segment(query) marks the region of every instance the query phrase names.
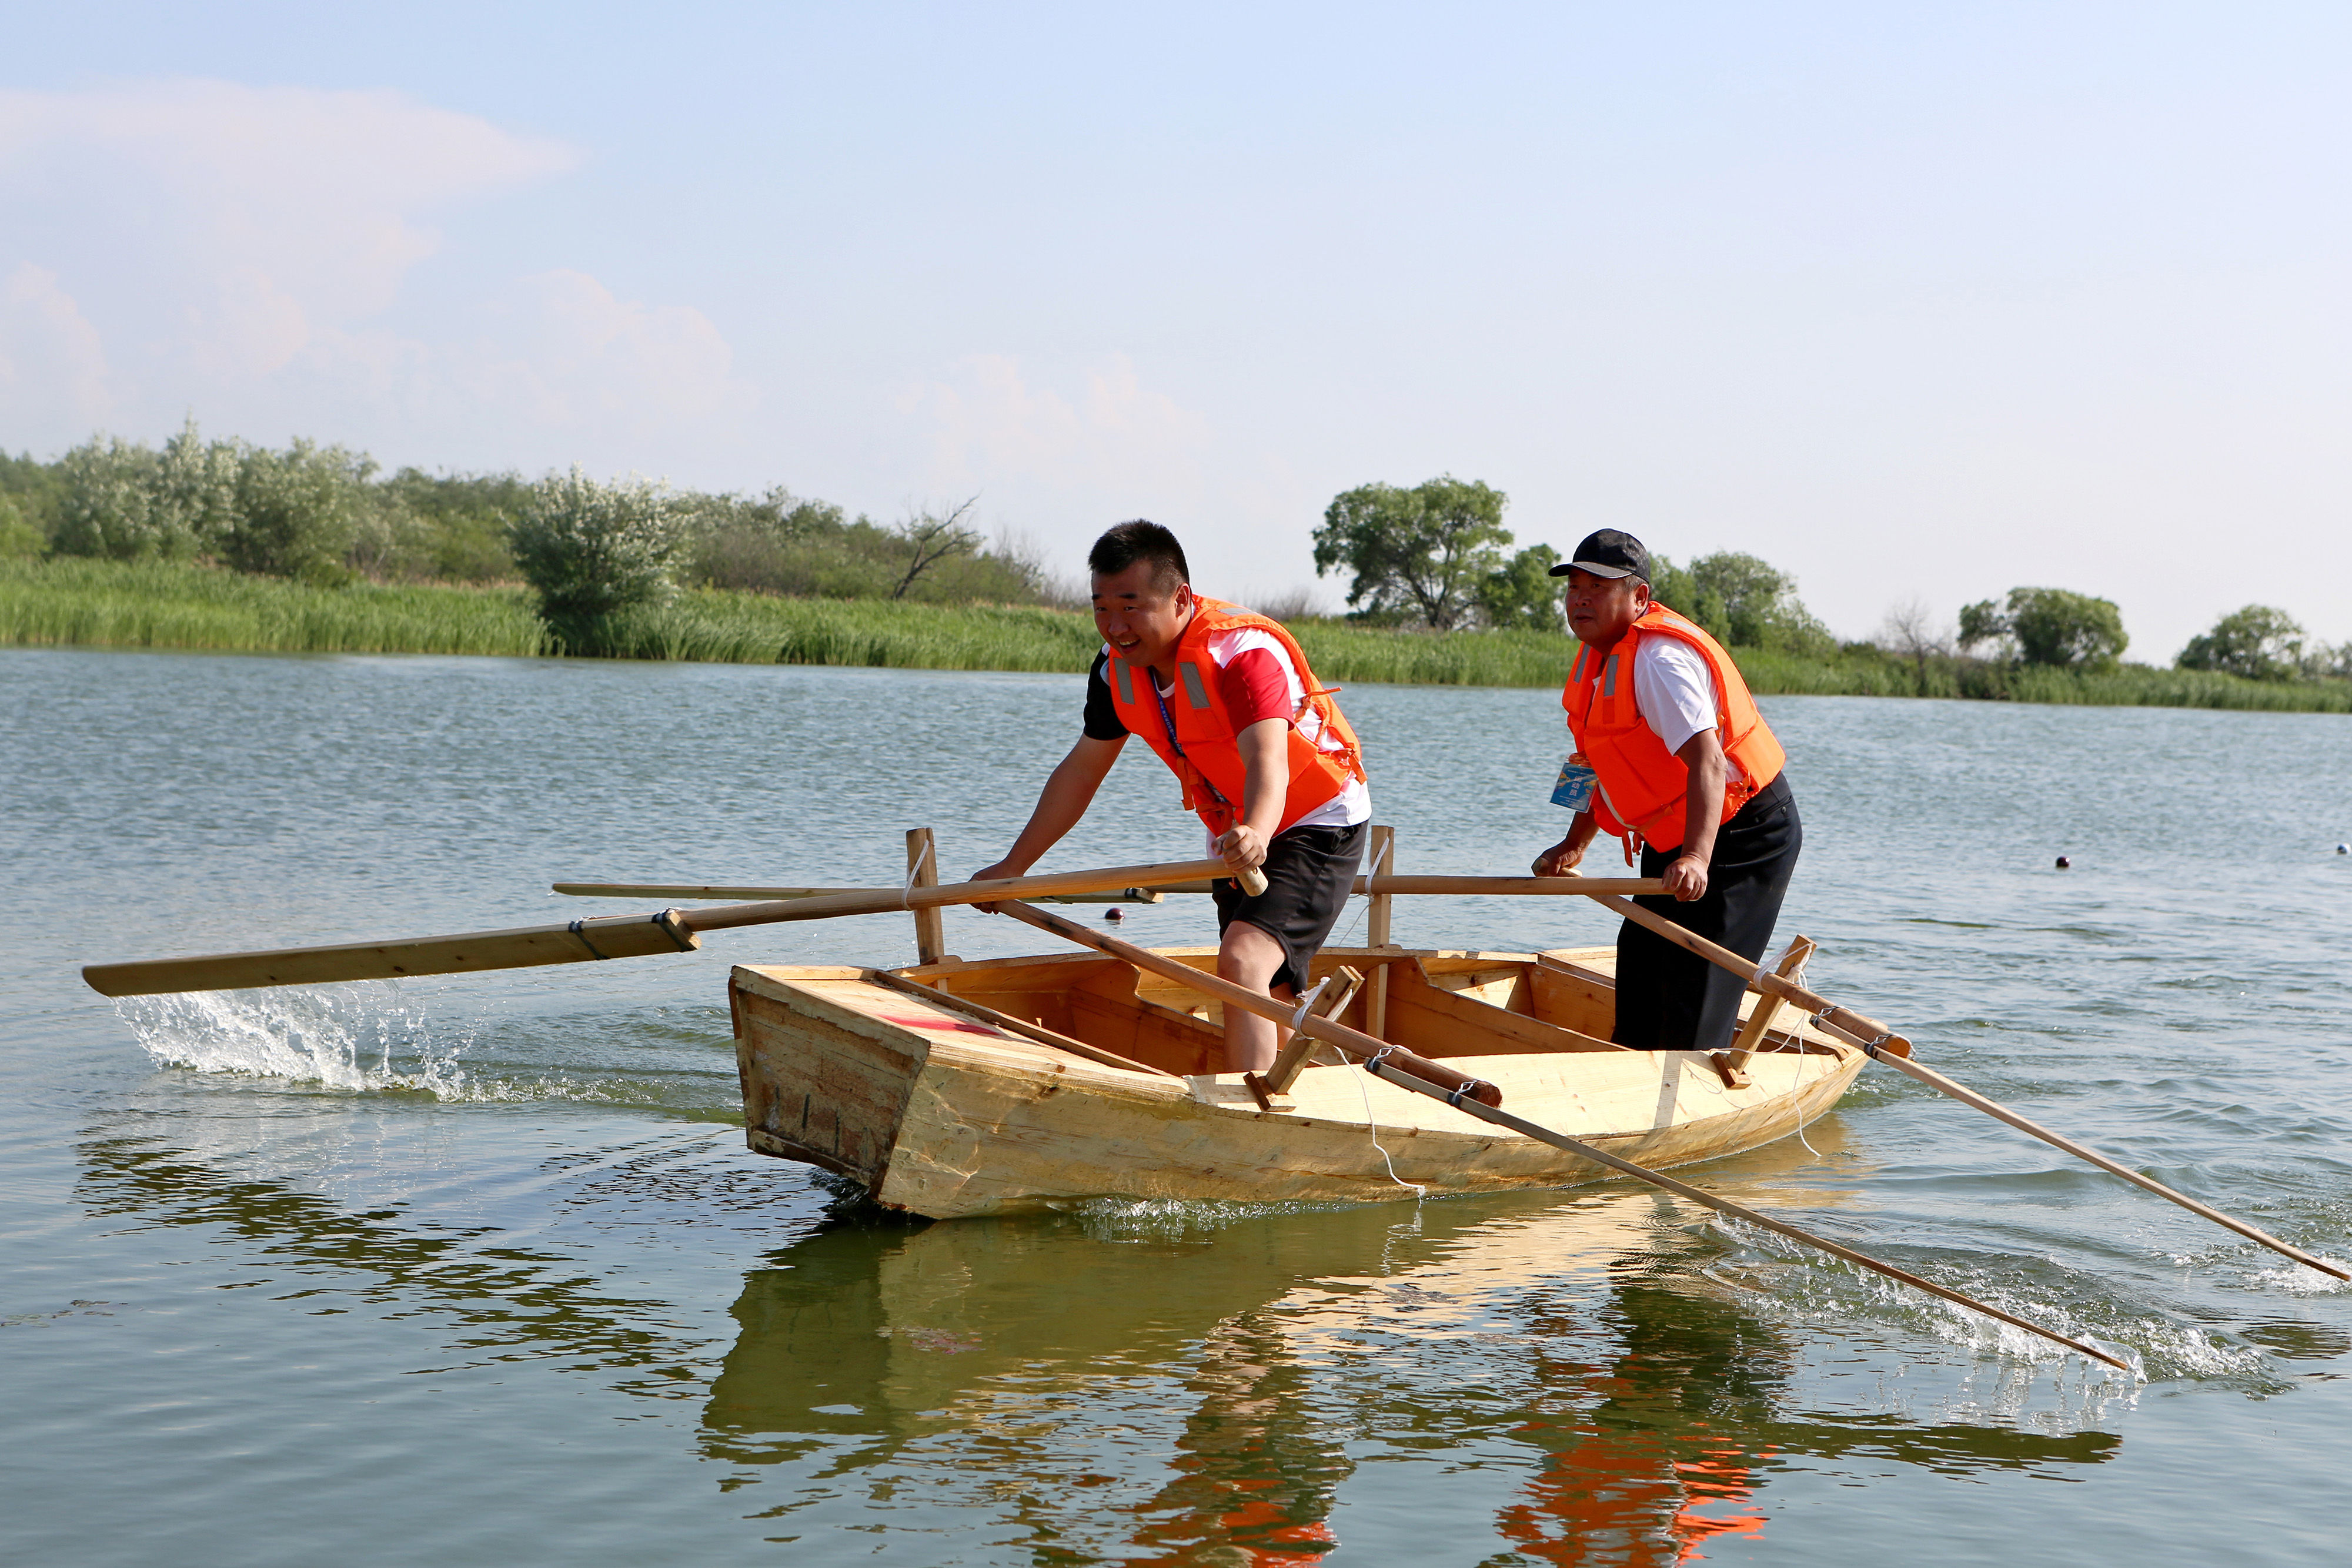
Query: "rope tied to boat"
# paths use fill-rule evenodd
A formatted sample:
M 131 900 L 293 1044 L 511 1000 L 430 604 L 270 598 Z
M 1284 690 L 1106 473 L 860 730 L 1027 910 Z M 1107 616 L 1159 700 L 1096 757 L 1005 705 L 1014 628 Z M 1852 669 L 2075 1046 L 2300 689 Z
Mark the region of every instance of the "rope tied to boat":
M 1300 1000 L 1293 1014 L 1288 1027 L 1294 1034 L 1299 1030 L 1315 1002 L 1331 982 L 1332 977 L 1328 976 L 1309 989 Z
M 911 909 L 911 894 L 917 883 L 918 878 L 932 852 L 932 842 L 926 837 L 919 851 L 908 869 L 902 891 L 902 908 Z
M 1369 1097 L 1369 1089 L 1360 1076 L 1357 1081 L 1367 1120 L 1368 1132 L 1374 1148 L 1381 1153 L 1390 1179 L 1395 1185 L 1414 1191 L 1417 1199 L 1425 1198 L 1428 1189 L 1425 1185 L 1405 1182 L 1396 1175 L 1390 1153 L 1379 1140 L 1377 1124 Z M 1382 1061 L 1399 1048 L 1390 1043 L 1360 1063 L 1366 1074 L 1377 1076 L 1374 1071 Z M 1349 1059 L 1335 1048 L 1331 1049 L 1337 1065 L 1347 1066 Z

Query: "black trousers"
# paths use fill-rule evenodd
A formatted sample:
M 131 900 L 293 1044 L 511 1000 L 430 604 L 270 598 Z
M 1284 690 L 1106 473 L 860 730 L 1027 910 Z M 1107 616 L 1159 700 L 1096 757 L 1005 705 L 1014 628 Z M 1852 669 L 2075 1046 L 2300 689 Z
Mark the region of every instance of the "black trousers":
M 1640 897 L 1635 903 L 1757 963 L 1766 953 L 1801 848 L 1803 831 L 1785 773 L 1750 800 L 1718 832 L 1710 863 L 1706 894 L 1689 904 L 1664 895 Z M 1619 932 L 1613 1042 L 1639 1049 L 1717 1051 L 1729 1047 L 1747 981 L 1629 920 Z M 1640 870 L 1644 877 L 1660 876 L 1676 853 L 1643 847 Z

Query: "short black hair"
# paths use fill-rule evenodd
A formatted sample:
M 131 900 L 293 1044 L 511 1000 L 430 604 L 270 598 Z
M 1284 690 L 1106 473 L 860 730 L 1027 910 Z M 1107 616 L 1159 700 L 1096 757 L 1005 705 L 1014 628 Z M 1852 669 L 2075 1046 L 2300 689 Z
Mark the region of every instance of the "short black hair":
M 1189 568 L 1182 547 L 1170 529 L 1146 519 L 1133 519 L 1108 528 L 1092 546 L 1087 559 L 1090 570 L 1096 575 L 1113 575 L 1126 570 L 1140 559 L 1155 563 L 1150 580 L 1154 588 L 1167 591 L 1190 581 Z

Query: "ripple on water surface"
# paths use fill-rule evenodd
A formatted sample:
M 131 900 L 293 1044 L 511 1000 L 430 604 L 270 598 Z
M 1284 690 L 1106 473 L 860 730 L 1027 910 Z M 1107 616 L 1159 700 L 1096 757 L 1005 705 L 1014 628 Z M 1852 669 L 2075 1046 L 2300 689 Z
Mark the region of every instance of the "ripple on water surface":
M 8 1276 L 0 1333 L 20 1476 L 11 1533 L 47 1560 L 306 1564 L 326 1555 L 441 1563 L 658 1561 L 777 1550 L 791 1563 L 1260 1562 L 1876 1563 L 1894 1531 L 1945 1560 L 2332 1563 L 2336 1544 L 2309 1519 L 2351 1409 L 2352 1291 L 2090 1172 L 1894 1074 L 1875 1072 L 1796 1141 L 1695 1173 L 1713 1188 L 2137 1361 L 2129 1377 L 1737 1224 L 1620 1187 L 1367 1207 L 1097 1203 L 1046 1217 L 923 1227 L 866 1213 L 810 1171 L 741 1150 L 723 977 L 730 961 L 903 961 L 912 933 L 894 918 L 725 935 L 689 956 L 504 975 L 100 1003 L 72 986 L 73 966 L 100 958 L 533 924 L 603 906 L 548 899 L 559 877 L 870 883 L 903 876 L 902 829 L 928 820 L 951 873 L 995 858 L 1076 726 L 1076 678 L 467 661 L 0 653 L 3 830 L 41 853 L 23 942 L 0 954 Z M 1811 982 L 1896 1024 L 1962 1081 L 2329 1258 L 2352 1251 L 2352 977 L 2341 962 L 2352 729 L 2338 718 L 1775 698 L 1810 838 L 1785 925 L 1821 940 Z M 1557 834 L 1558 706 L 1547 694 L 1350 688 L 1403 870 L 1509 872 Z M 1595 910 L 1486 899 L 1405 904 L 1400 941 L 1517 948 L 1608 941 Z M 1055 864 L 1125 863 L 1198 853 L 1163 776 L 1134 762 Z M 974 958 L 1031 949 L 1034 932 L 959 911 L 948 946 Z M 1129 907 L 1132 939 L 1197 940 L 1202 904 Z M 928 737 L 922 774 L 877 788 L 871 758 L 902 733 Z

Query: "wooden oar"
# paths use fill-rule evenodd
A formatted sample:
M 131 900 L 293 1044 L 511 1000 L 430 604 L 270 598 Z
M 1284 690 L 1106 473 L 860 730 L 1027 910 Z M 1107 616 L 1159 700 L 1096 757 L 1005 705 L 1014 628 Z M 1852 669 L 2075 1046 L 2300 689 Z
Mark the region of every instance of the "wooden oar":
M 1358 894 L 1570 894 L 1595 897 L 1606 894 L 1654 895 L 1665 891 L 1659 879 L 1416 875 L 1358 875 L 1351 890 Z M 593 883 L 552 883 L 552 892 L 562 895 L 645 898 L 727 898 L 784 900 L 845 893 L 888 891 L 870 889 L 718 884 Z M 1150 888 L 1138 887 L 1060 895 L 1027 895 L 1025 903 L 1136 901 L 1145 894 L 1211 892 L 1208 879 Z
M 1834 1005 L 1787 977 L 1763 970 L 1738 954 L 1626 899 L 1603 895 L 1597 902 L 1689 951 L 1748 980 L 1755 988 L 1798 1005 L 1860 1047 L 1874 1059 L 2034 1137 L 2278 1253 L 2336 1279 L 2352 1281 L 2352 1273 L 2132 1169 L 2097 1151 L 2047 1128 L 1912 1059 L 1911 1042 L 1874 1019 Z
M 571 896 L 646 898 L 724 898 L 769 901 L 799 899 L 824 894 L 886 892 L 891 890 L 856 887 L 662 883 L 560 883 L 551 884 L 553 894 Z M 1212 884 L 1205 878 L 1154 888 L 1129 887 L 1084 894 L 1031 894 L 1028 901 L 1042 903 L 1103 904 L 1122 902 L 1156 903 L 1167 893 L 1210 893 Z
M 1451 875 L 1358 875 L 1352 891 L 1360 894 L 1441 894 L 1548 895 L 1569 894 L 1596 897 L 1613 894 L 1654 895 L 1665 891 L 1660 879 Z
M 693 950 L 703 932 L 822 918 L 986 903 L 1034 892 L 1051 894 L 1150 885 L 1227 874 L 1223 860 L 1202 860 L 902 889 L 861 890 L 794 899 L 571 921 L 559 925 L 407 939 L 87 966 L 82 976 L 94 990 L 110 996 L 324 983 L 532 967 Z M 1245 889 L 1253 878 L 1265 884 L 1255 870 L 1241 876 Z
M 1327 1019 L 1319 1018 L 1171 959 L 1027 905 L 1005 902 L 999 912 L 1212 996 L 1231 1006 L 1289 1025 L 1360 1060 L 1379 1077 L 1458 1108 L 1474 1117 L 1514 1131 L 1715 1210 L 1808 1245 L 1858 1266 L 2003 1322 L 2126 1372 L 2128 1364 L 2104 1351 L 1748 1207 L 1717 1196 L 1500 1109 L 1500 1092 L 1478 1093 L 1490 1086 Z

